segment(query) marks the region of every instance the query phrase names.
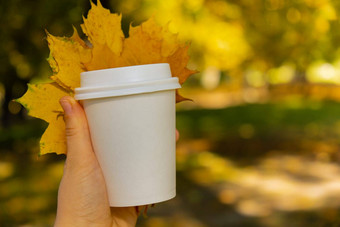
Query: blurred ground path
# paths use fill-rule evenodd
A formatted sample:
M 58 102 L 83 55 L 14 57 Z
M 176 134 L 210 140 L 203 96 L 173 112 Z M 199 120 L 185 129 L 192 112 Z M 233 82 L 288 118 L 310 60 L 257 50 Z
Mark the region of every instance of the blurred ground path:
M 175 200 L 156 205 L 155 209 L 150 210 L 150 218 L 141 220 L 141 226 L 282 226 L 335 226 L 340 225 L 340 167 L 339 163 L 340 113 L 340 105 L 335 102 L 314 100 L 294 96 L 286 99 L 265 104 L 250 104 L 214 110 L 205 109 L 183 110 L 178 113 L 178 127 L 182 135 L 177 148 L 178 194 Z
M 326 100 L 340 101 L 340 86 L 333 84 L 290 83 L 288 84 L 282 84 L 266 86 L 257 88 L 253 87 L 244 87 L 237 84 L 229 84 L 222 85 L 212 90 L 203 90 L 200 88 L 187 88 L 182 90 L 181 94 L 186 97 L 190 97 L 194 101 L 181 103 L 177 105 L 179 109 L 197 108 L 218 109 L 234 106 L 246 103 L 264 103 L 269 100 L 273 100 L 283 98 L 294 95 L 319 100 L 328 99 Z
M 258 159 L 255 164 L 239 165 L 234 161 L 203 149 L 197 149 L 197 144 L 203 141 L 191 141 L 179 145 L 178 165 L 179 169 L 178 194 L 176 199 L 162 204 L 151 210 L 150 218 L 144 220 L 146 226 L 326 226 L 325 223 L 335 223 L 340 224 L 339 214 L 340 200 L 340 164 L 319 160 L 313 160 L 310 156 L 273 153 Z M 174 216 L 161 218 L 162 214 L 166 214 L 173 211 Z M 297 217 L 301 216 L 304 212 L 305 218 L 301 220 Z M 153 219 L 153 211 L 158 217 Z M 309 221 L 308 216 L 314 217 Z

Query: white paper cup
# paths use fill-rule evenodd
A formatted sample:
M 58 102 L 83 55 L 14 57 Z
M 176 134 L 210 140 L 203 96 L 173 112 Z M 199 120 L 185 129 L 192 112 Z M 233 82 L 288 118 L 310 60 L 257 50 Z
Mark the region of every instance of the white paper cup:
M 110 205 L 114 207 L 136 206 L 155 203 L 171 199 L 176 195 L 175 135 L 175 89 L 180 88 L 177 77 L 172 77 L 169 64 L 162 63 L 91 71 L 81 73 L 81 87 L 75 89 L 75 98 L 83 101 L 84 107 L 89 125 L 93 146 L 104 175 L 108 192 Z

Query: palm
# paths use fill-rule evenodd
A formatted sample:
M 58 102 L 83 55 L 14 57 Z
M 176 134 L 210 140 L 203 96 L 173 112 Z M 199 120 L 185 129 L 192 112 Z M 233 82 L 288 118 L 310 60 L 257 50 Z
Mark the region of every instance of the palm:
M 79 217 L 71 217 L 74 218 L 86 218 L 88 223 L 97 223 L 98 225 L 109 226 L 134 226 L 136 222 L 137 215 L 134 207 L 110 208 L 103 175 L 94 153 L 86 153 L 89 154 L 71 165 L 67 164 L 65 167 L 65 172 L 59 188 L 59 193 L 58 210 L 63 210 L 66 214 L 69 213 L 75 214 Z M 68 157 L 68 162 L 72 161 L 72 157 Z

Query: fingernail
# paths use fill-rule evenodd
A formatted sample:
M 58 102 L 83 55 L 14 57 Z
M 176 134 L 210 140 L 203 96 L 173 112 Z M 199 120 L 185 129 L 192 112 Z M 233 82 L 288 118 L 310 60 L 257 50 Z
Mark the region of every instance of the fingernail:
M 71 100 L 70 100 L 67 98 L 64 97 L 60 99 L 60 103 L 62 107 L 64 110 L 65 114 L 71 114 L 72 110 L 72 105 Z

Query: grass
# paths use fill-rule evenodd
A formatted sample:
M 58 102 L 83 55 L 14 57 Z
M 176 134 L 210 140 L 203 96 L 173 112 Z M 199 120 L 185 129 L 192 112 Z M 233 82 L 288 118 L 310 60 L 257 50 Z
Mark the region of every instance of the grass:
M 227 197 L 221 199 L 221 188 L 230 187 L 231 193 L 236 186 L 238 191 L 246 189 L 235 179 L 244 174 L 262 174 L 266 177 L 281 174 L 297 175 L 305 172 L 302 164 L 308 160 L 312 162 L 320 162 L 337 166 L 340 134 L 340 104 L 329 101 L 317 101 L 293 98 L 265 104 L 251 104 L 214 110 L 208 109 L 182 110 L 177 112 L 177 127 L 182 135 L 178 144 L 178 195 L 175 200 L 159 204 L 149 212 L 149 218 L 140 220 L 140 226 L 182 226 L 216 226 L 330 226 L 338 221 L 339 212 L 336 205 L 314 209 L 298 209 L 290 211 L 277 209 L 274 205 L 267 216 L 253 211 L 244 199 L 252 200 L 257 195 L 252 193 L 247 197 L 242 196 L 226 202 Z M 39 226 L 47 226 L 52 224 L 55 217 L 57 189 L 62 174 L 63 156 L 49 155 L 38 157 L 38 140 L 46 125 L 39 120 L 32 119 L 15 125 L 8 129 L 0 129 L 0 150 L 2 157 L 0 164 L 0 226 L 14 226 L 28 224 Z M 287 163 L 279 167 L 263 167 L 268 160 Z M 289 157 L 296 157 L 301 159 L 291 166 Z M 300 172 L 293 169 L 298 165 L 302 165 Z M 296 182 L 305 182 L 300 177 Z M 261 197 L 267 198 L 259 192 Z M 262 210 L 264 203 L 260 203 Z

